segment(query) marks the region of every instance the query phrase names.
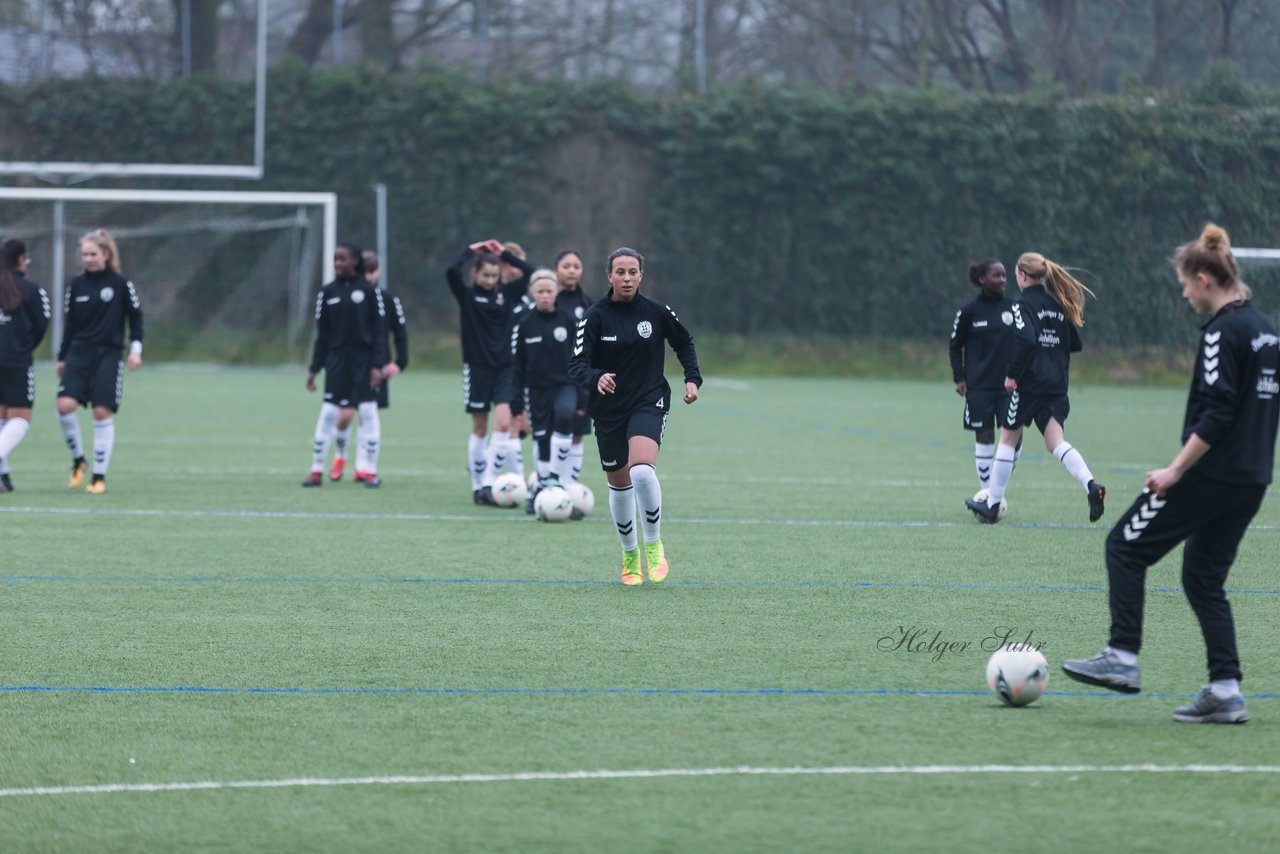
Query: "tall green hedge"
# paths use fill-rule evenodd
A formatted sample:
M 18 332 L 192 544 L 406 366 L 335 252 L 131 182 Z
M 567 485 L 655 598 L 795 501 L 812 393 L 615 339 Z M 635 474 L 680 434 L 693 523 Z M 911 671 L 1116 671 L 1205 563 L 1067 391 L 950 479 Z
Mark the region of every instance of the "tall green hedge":
M 1211 218 L 1226 225 L 1237 245 L 1280 246 L 1280 98 L 1210 88 L 1188 95 L 1071 101 L 1044 93 L 1021 99 L 918 93 L 832 94 L 747 85 L 702 96 L 645 96 L 615 85 L 567 86 L 508 81 L 481 87 L 442 71 L 395 77 L 361 68 L 317 73 L 285 65 L 270 78 L 266 180 L 247 188 L 338 191 L 342 237 L 373 244 L 373 183 L 390 186 L 391 278 L 421 324 L 447 329 L 455 314 L 442 277 L 445 263 L 465 241 L 493 236 L 521 241 L 539 263 L 567 245 L 583 253 L 592 292 L 603 286 L 603 258 L 615 245 L 632 244 L 646 253 L 649 290 L 668 299 L 696 329 L 758 337 L 822 335 L 919 339 L 945 338 L 955 307 L 971 295 L 963 275 L 967 261 L 992 254 L 1011 263 L 1021 251 L 1034 250 L 1083 270 L 1099 299 L 1086 310 L 1085 340 L 1109 345 L 1158 346 L 1184 342 L 1195 321 L 1180 302 L 1166 257 Z M 0 91 L 0 157 L 59 159 L 247 162 L 251 124 L 245 87 L 209 80 L 141 85 L 90 79 Z M 1275 271 L 1249 270 L 1262 306 L 1280 309 L 1280 278 Z M 155 181 L 146 186 L 193 186 Z

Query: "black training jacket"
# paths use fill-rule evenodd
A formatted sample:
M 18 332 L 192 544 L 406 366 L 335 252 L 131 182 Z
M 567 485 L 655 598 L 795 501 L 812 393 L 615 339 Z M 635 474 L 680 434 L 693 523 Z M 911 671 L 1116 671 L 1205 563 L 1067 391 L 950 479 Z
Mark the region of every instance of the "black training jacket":
M 954 383 L 964 381 L 971 390 L 1003 390 L 1003 383 L 1014 353 L 1013 303 L 1002 296 L 994 297 L 983 293 L 963 306 L 956 312 L 950 339 L 950 357 Z
M 521 259 L 507 252 L 502 253 L 501 259 L 521 269 L 523 276 L 505 284 L 500 283 L 491 291 L 463 282 L 462 269 L 474 255 L 470 247 L 464 247 L 447 270 L 446 276 L 450 290 L 459 305 L 463 361 L 468 364 L 504 367 L 511 364 L 510 334 L 514 322 L 513 311 L 527 291 L 529 276 L 534 269 Z
M 37 284 L 27 279 L 20 273 L 14 274 L 24 300 L 11 317 L 0 310 L 0 366 L 11 367 L 27 367 L 33 365 L 32 355 L 43 339 L 47 331 L 51 314 L 50 302 L 47 293 Z
M 1272 479 L 1280 398 L 1280 339 L 1272 322 L 1247 301 L 1226 305 L 1204 325 L 1190 388 L 1182 434 L 1184 444 L 1193 432 L 1212 447 L 1188 472 L 1207 480 L 1244 485 L 1268 485 Z
M 388 342 L 388 324 L 382 292 L 359 275 L 349 278 L 339 278 L 325 285 L 318 293 L 315 312 L 316 334 L 309 371 L 315 374 L 324 368 L 329 353 L 338 349 L 351 347 L 366 348 L 371 352 L 374 367 L 381 367 L 390 361 Z
M 1022 291 L 1021 297 L 1012 308 L 1015 337 L 1014 354 L 1006 376 L 1017 381 L 1019 394 L 1054 396 L 1067 394 L 1068 388 L 1070 354 L 1082 350 L 1082 343 L 1076 327 L 1067 320 L 1060 304 L 1043 285 L 1033 285 Z
M 133 283 L 117 272 L 105 269 L 98 272 L 86 272 L 75 278 L 66 289 L 64 305 L 64 322 L 63 337 L 57 355 L 57 361 L 65 361 L 72 342 L 111 348 L 119 352 L 124 346 L 125 323 L 129 325 L 129 340 L 141 342 L 143 338 L 143 315 Z
M 640 293 L 631 302 L 613 302 L 610 293 L 590 308 L 577 326 L 574 349 L 569 365 L 569 378 L 588 392 L 590 410 L 594 420 L 609 430 L 642 406 L 670 407 L 671 389 L 663 374 L 665 353 L 664 344 L 669 344 L 684 368 L 684 381 L 701 386 L 702 380 L 692 337 L 671 308 Z M 604 373 L 616 373 L 616 392 L 602 396 L 596 388 L 599 380 Z
M 550 389 L 570 384 L 568 366 L 574 345 L 577 323 L 569 313 L 557 308 L 545 313 L 536 309 L 525 311 L 513 332 L 512 345 L 516 389 Z M 587 401 L 586 389 L 578 388 L 578 409 L 585 408 Z

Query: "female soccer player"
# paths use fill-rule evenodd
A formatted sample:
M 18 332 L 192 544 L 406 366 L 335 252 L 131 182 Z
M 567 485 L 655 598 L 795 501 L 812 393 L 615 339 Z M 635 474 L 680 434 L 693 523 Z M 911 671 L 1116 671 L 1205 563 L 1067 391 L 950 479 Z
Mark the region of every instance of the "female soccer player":
M 28 431 L 34 402 L 35 382 L 32 354 L 41 342 L 47 330 L 51 313 L 48 296 L 42 288 L 26 279 L 24 273 L 28 262 L 25 242 L 16 238 L 9 238 L 0 243 L 0 493 L 14 490 L 9 471 L 9 457 Z
M 1095 480 L 1080 452 L 1064 439 L 1063 425 L 1069 414 L 1068 382 L 1070 353 L 1083 349 L 1077 329 L 1082 323 L 1084 297 L 1093 293 L 1059 265 L 1037 253 L 1023 253 L 1016 265 L 1016 278 L 1022 296 L 1012 309 L 1015 338 L 1014 354 L 1003 385 L 1009 399 L 1001 414 L 1001 442 L 996 450 L 988 502 L 966 500 L 966 504 L 983 522 L 996 523 L 1025 426 L 1034 422 L 1041 432 L 1047 448 L 1086 491 L 1091 523 L 1103 516 L 1106 488 Z
M 511 424 L 511 402 L 514 392 L 511 355 L 512 310 L 527 290 L 528 276 L 534 270 L 524 260 L 504 249 L 499 241 L 487 240 L 465 246 L 448 268 L 446 275 L 449 287 L 460 308 L 465 408 L 473 420 L 468 445 L 468 462 L 472 480 L 473 500 L 476 504 L 496 506 L 491 491 L 492 482 L 514 451 L 509 433 Z M 527 274 L 500 285 L 502 262 L 518 268 Z M 488 452 L 485 447 L 490 407 L 494 412 L 493 434 Z M 462 269 L 473 259 L 471 285 L 464 283 Z
M 553 266 L 560 290 L 556 297 L 556 305 L 567 312 L 575 321 L 580 320 L 592 303 L 581 287 L 584 266 L 581 257 L 575 250 L 562 250 L 555 258 Z M 580 478 L 584 457 L 584 438 L 591 433 L 591 419 L 588 411 L 584 410 L 574 415 L 572 427 L 572 440 L 566 452 L 568 465 L 566 475 L 567 481 L 577 482 Z
M 609 294 L 590 308 L 578 325 L 568 376 L 576 384 L 587 389 L 602 465 L 610 487 L 609 506 L 623 548 L 622 583 L 630 587 L 644 583 L 635 525 L 637 498 L 640 507 L 648 577 L 652 583 L 662 582 L 670 570 L 660 536 L 661 491 L 655 467 L 673 394 L 663 374 L 664 342 L 670 345 L 684 369 L 685 404 L 696 402 L 702 381 L 692 337 L 670 307 L 638 293 L 643 275 L 643 255 L 626 247 L 615 250 L 608 258 Z
M 325 374 L 324 398 L 314 434 L 311 470 L 302 487 L 320 487 L 323 483 L 323 472 L 329 445 L 340 417 L 345 417 L 348 424 L 358 409 L 362 426 L 362 446 L 366 487 L 375 488 L 382 484 L 376 472 L 380 443 L 380 424 L 376 390 L 391 363 L 388 348 L 386 311 L 381 292 L 365 279 L 361 248 L 351 243 L 339 243 L 333 257 L 335 279 L 321 288 L 316 301 L 316 336 L 306 384 L 308 392 L 316 392 L 315 378 L 322 369 Z
M 1064 672 L 1072 679 L 1131 694 L 1141 690 L 1137 658 L 1141 645 L 1146 570 L 1183 541 L 1182 584 L 1205 641 L 1210 682 L 1190 704 L 1174 709 L 1174 721 L 1196 723 L 1242 723 L 1249 720 L 1239 686 L 1242 677 L 1236 645 L 1234 619 L 1223 587 L 1245 532 L 1258 510 L 1272 476 L 1280 406 L 1280 338 L 1273 323 L 1249 302 L 1250 289 L 1240 280 L 1226 231 L 1209 223 L 1197 240 L 1179 248 L 1173 260 L 1183 297 L 1197 313 L 1210 316 L 1197 343 L 1196 358 L 1182 432 L 1182 448 L 1167 466 L 1147 472 L 1145 489 L 1112 528 L 1105 544 L 1111 618 L 1110 642 L 1092 659 L 1063 661 Z
M 979 295 L 957 310 L 950 337 L 950 357 L 956 393 L 965 398 L 963 428 L 975 433 L 974 456 L 980 490 L 988 488 L 995 451 L 995 432 L 999 412 L 1007 407 L 1004 379 L 1014 351 L 1012 302 L 1005 298 L 1006 270 L 1000 260 L 989 258 L 968 266 L 969 283 L 979 289 Z
M 78 247 L 84 272 L 68 285 L 65 299 L 63 337 L 57 356 L 57 374 L 61 378 L 57 401 L 58 420 L 74 462 L 68 488 L 76 489 L 83 484 L 86 465 L 80 428 L 76 416 L 76 407 L 92 405 L 94 422 L 93 463 L 92 479 L 86 489 L 91 494 L 106 493 L 105 480 L 116 436 L 113 417 L 121 403 L 124 366 L 134 371 L 142 364 L 143 315 L 135 286 L 120 273 L 120 257 L 114 238 L 103 228 L 84 234 Z M 120 361 L 126 323 L 129 329 L 129 348 L 126 363 Z
M 585 410 L 587 391 L 571 383 L 567 373 L 577 321 L 556 304 L 558 286 L 555 272 L 543 269 L 532 274 L 530 289 L 535 303 L 535 310 L 523 312 L 512 338 L 516 396 L 515 406 L 522 410 L 527 407 L 538 454 L 536 466 L 539 490 L 550 482 L 568 483 L 568 454 L 575 416 Z M 534 495 L 530 495 L 526 511 L 532 514 Z
M 396 294 L 379 284 L 380 266 L 376 252 L 366 250 L 362 254 L 365 281 L 382 293 L 390 342 L 393 343 L 394 361 L 384 366 L 382 379 L 376 389 L 378 411 L 389 409 L 389 380 L 403 371 L 408 364 L 407 323 L 402 303 Z M 334 457 L 329 476 L 332 481 L 341 480 L 347 459 L 347 451 L 351 443 L 354 415 L 353 410 L 344 410 L 339 414 L 333 439 Z M 380 477 L 369 478 L 367 467 L 368 445 L 358 445 L 353 481 L 374 489 L 381 485 Z

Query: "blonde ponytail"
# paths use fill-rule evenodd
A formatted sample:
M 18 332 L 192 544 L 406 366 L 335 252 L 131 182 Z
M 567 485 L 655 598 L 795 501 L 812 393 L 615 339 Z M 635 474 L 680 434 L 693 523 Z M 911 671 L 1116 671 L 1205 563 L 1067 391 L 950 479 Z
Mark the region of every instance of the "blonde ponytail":
M 1018 258 L 1017 267 L 1029 279 L 1034 282 L 1043 282 L 1049 292 L 1060 304 L 1067 319 L 1073 326 L 1080 327 L 1084 326 L 1083 311 L 1086 296 L 1097 297 L 1089 288 L 1080 282 L 1065 268 L 1038 253 L 1028 252 Z

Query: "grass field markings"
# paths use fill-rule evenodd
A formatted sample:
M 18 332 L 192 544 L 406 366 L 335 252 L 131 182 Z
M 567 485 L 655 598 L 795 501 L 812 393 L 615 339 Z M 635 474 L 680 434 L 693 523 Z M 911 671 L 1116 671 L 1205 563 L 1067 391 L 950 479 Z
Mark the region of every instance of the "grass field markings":
M 844 697 L 897 696 L 969 697 L 991 696 L 987 690 L 909 689 L 868 688 L 863 689 L 781 688 L 577 688 L 555 687 L 505 688 L 447 688 L 357 687 L 345 688 L 189 686 L 100 686 L 0 685 L 0 693 L 186 694 L 217 695 L 388 696 L 737 696 L 799 696 Z M 1042 696 L 1067 698 L 1150 699 L 1185 699 L 1196 695 L 1172 692 L 1145 692 L 1140 695 L 1127 695 L 1103 690 L 1099 691 L 1046 691 Z M 1248 693 L 1249 701 L 1280 699 L 1280 693 Z
M 592 780 L 611 780 L 753 776 L 869 776 L 1055 774 L 1228 774 L 1269 775 L 1280 774 L 1280 765 L 1182 765 L 1129 764 L 1125 765 L 964 765 L 773 767 L 748 766 L 696 768 L 548 771 L 478 774 L 404 775 L 326 778 L 322 777 L 285 778 L 272 780 L 204 781 L 156 783 L 117 783 L 71 786 L 48 786 L 0 789 L 0 797 L 42 797 L 93 794 L 149 793 L 249 789 L 470 784 L 479 783 L 566 782 Z
M 261 584 L 482 585 L 581 586 L 615 586 L 617 582 L 611 579 L 562 579 L 386 577 L 376 578 L 341 577 L 252 577 L 180 576 L 176 577 L 44 575 L 30 574 L 0 574 L 0 582 L 56 582 L 191 584 Z M 683 587 L 702 587 L 824 589 L 911 589 L 1058 592 L 1105 592 L 1108 588 L 1098 585 L 1001 584 L 985 583 L 909 582 L 800 580 L 789 581 L 747 580 L 686 580 L 669 581 L 668 586 Z M 1280 596 L 1280 589 L 1227 588 L 1224 592 L 1234 595 Z M 1144 592 L 1152 594 L 1184 594 L 1181 587 L 1151 587 Z

